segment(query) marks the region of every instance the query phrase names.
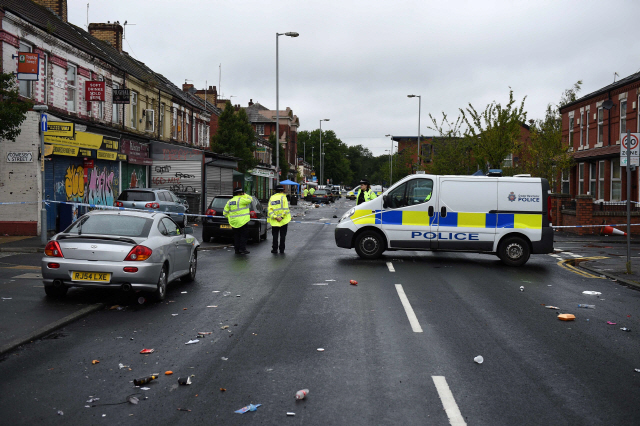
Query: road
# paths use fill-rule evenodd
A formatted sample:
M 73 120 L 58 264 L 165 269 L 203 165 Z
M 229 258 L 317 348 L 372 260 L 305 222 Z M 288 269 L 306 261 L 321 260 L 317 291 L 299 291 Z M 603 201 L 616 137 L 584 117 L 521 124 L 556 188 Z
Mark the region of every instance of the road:
M 115 294 L 69 291 L 73 303 L 93 303 L 99 295 L 125 309 L 102 309 L 58 331 L 54 337 L 25 345 L 0 360 L 0 410 L 3 424 L 244 424 L 365 425 L 434 424 L 507 425 L 640 424 L 640 356 L 640 293 L 612 281 L 573 272 L 557 264 L 563 259 L 624 251 L 623 246 L 606 249 L 567 243 L 556 256 L 536 255 L 522 268 L 506 268 L 495 256 L 458 253 L 390 252 L 377 261 L 362 261 L 353 250 L 337 249 L 333 238 L 333 214 L 339 216 L 355 203 L 342 200 L 329 207 L 307 210 L 290 225 L 286 255 L 271 255 L 270 241 L 249 245 L 250 256 L 236 256 L 230 248 L 200 252 L 198 278 L 193 284 L 172 283 L 165 303 L 138 305 L 134 298 Z M 142 390 L 133 386 L 133 379 L 160 372 L 160 377 Z M 85 405 L 123 402 L 134 392 L 143 399 L 136 405 L 127 404 L 89 407 Z M 249 403 L 262 404 L 256 411 L 240 415 L 233 412 Z M 576 322 L 558 321 L 556 313 L 575 313 Z M 310 389 L 307 399 L 295 401 L 296 390 Z M 194 344 L 184 345 L 200 332 L 212 332 Z M 191 376 L 192 385 L 178 386 L 178 377 Z M 579 303 L 596 304 L 596 309 L 577 309 Z M 24 279 L 24 286 L 39 286 L 38 280 Z M 139 353 L 144 347 L 156 349 L 150 356 Z M 599 291 L 601 296 L 582 295 L 582 291 Z M 473 361 L 479 354 L 485 359 L 481 365 Z M 545 304 L 562 308 L 558 311 L 545 308 Z M 94 396 L 101 400 L 87 403 Z

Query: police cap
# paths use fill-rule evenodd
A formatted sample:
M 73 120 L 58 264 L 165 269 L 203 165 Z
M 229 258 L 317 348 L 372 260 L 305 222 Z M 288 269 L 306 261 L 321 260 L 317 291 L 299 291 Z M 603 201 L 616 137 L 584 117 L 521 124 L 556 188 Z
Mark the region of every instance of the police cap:
M 275 188 L 276 192 L 284 191 L 284 186 L 279 184 Z
M 370 185 L 370 182 L 366 179 L 361 179 L 359 183 L 360 185 L 364 184 L 366 185 Z
M 233 190 L 233 194 L 235 195 L 240 194 L 244 192 L 243 188 L 239 187 Z

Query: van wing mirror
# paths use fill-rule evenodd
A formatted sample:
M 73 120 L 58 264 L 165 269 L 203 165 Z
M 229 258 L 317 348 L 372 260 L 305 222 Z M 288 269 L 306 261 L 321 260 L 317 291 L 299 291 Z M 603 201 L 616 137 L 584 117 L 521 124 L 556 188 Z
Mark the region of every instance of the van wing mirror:
M 383 200 L 383 207 L 386 208 L 387 208 L 389 204 L 388 201 L 388 196 L 386 195 L 384 195 L 382 196 Z

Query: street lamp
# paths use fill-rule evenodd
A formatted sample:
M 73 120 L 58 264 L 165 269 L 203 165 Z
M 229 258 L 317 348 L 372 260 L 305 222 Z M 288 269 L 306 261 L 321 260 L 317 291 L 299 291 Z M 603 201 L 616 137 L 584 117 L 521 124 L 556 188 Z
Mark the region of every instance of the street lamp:
M 41 204 L 41 241 L 42 245 L 46 245 L 47 241 L 47 221 L 46 208 L 44 203 L 45 195 L 45 162 L 44 137 L 43 120 L 47 117 L 43 114 L 48 110 L 48 105 L 35 105 L 32 109 L 40 114 L 40 144 L 41 166 L 41 200 L 39 200 Z
M 392 175 L 393 157 L 393 151 L 394 147 L 393 144 L 394 140 L 393 139 L 393 135 L 389 134 L 386 135 L 386 137 L 391 137 L 391 143 L 390 162 L 390 182 L 389 186 L 391 186 L 392 182 Z
M 279 152 L 280 144 L 279 140 L 280 136 L 279 131 L 279 57 L 278 36 L 285 35 L 291 37 L 297 37 L 300 35 L 296 32 L 288 32 L 284 33 L 276 33 L 276 178 L 279 180 L 278 174 L 279 170 Z
M 324 152 L 322 146 L 322 128 L 321 126 L 323 121 L 331 121 L 328 119 L 321 119 L 319 120 L 320 128 L 320 151 L 322 154 L 320 158 L 320 183 L 324 182 L 323 181 L 323 177 L 324 173 L 323 174 L 324 158 Z
M 418 97 L 419 99 L 419 108 L 418 127 L 418 169 L 421 164 L 420 147 L 420 126 L 421 106 L 421 95 L 407 95 L 407 97 L 411 98 Z

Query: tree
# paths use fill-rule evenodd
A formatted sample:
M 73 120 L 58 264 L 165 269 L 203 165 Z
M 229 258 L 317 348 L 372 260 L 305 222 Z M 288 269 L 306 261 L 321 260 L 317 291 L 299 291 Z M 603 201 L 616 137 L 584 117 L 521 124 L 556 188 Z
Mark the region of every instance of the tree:
M 469 102 L 469 107 L 464 110 L 460 109 L 463 121 L 468 127 L 465 133 L 465 137 L 473 138 L 474 157 L 491 168 L 500 168 L 503 161 L 508 154 L 515 152 L 518 148 L 518 142 L 522 125 L 526 119 L 526 113 L 524 109 L 525 95 L 519 107 L 515 106 L 516 101 L 510 88 L 509 101 L 505 107 L 495 101 L 488 105 L 481 114 Z
M 284 170 L 286 172 L 282 176 L 281 180 L 285 179 L 288 172 L 288 167 L 289 169 L 288 163 L 284 146 L 280 144 L 279 148 L 280 150 L 279 155 L 279 159 L 280 170 Z M 276 134 L 272 132 L 269 136 L 269 142 L 272 147 L 272 164 L 275 165 L 276 163 Z
M 254 168 L 260 161 L 254 156 L 256 136 L 245 110 L 241 109 L 236 113 L 234 108 L 231 102 L 227 101 L 225 108 L 218 121 L 218 129 L 216 133 L 212 138 L 212 143 L 211 147 L 212 151 L 226 154 L 241 158 L 238 166 L 239 172 L 245 172 Z
M 552 189 L 559 172 L 568 170 L 573 163 L 573 159 L 568 152 L 567 147 L 562 142 L 561 117 L 559 110 L 562 106 L 576 100 L 577 94 L 581 90 L 582 81 L 578 81 L 573 87 L 564 91 L 557 106 L 548 103 L 544 119 L 540 120 L 530 120 L 530 134 L 531 144 L 523 147 L 520 153 L 520 163 L 519 168 L 521 172 L 528 173 L 533 176 L 545 178 L 549 181 Z
M 336 135 L 332 130 L 322 131 L 322 145 L 325 153 L 324 164 L 324 178 L 329 179 L 336 184 L 345 184 L 353 180 L 353 172 L 351 168 L 351 161 L 347 156 L 349 153 L 349 149 Z M 311 149 L 313 148 L 313 166 L 317 176 L 320 177 L 320 129 L 310 131 L 303 131 L 298 133 L 298 147 L 304 145 L 306 153 L 307 161 L 311 163 Z M 319 184 L 325 184 L 326 181 Z
M 23 101 L 19 99 L 19 89 L 15 75 L 11 73 L 0 73 L 0 139 L 15 141 L 21 132 L 20 126 L 26 118 L 26 113 L 32 108 L 33 104 L 27 101 Z
M 461 132 L 462 117 L 458 117 L 454 124 L 448 120 L 447 115 L 443 112 L 443 117 L 440 123 L 430 113 L 429 116 L 432 122 L 432 126 L 426 126 L 439 134 L 432 141 L 433 151 L 432 162 L 429 168 L 430 173 L 442 175 L 448 174 L 461 175 L 467 175 L 476 170 L 477 162 L 474 158 L 473 154 L 475 142 L 475 138 L 468 136 L 463 136 Z

